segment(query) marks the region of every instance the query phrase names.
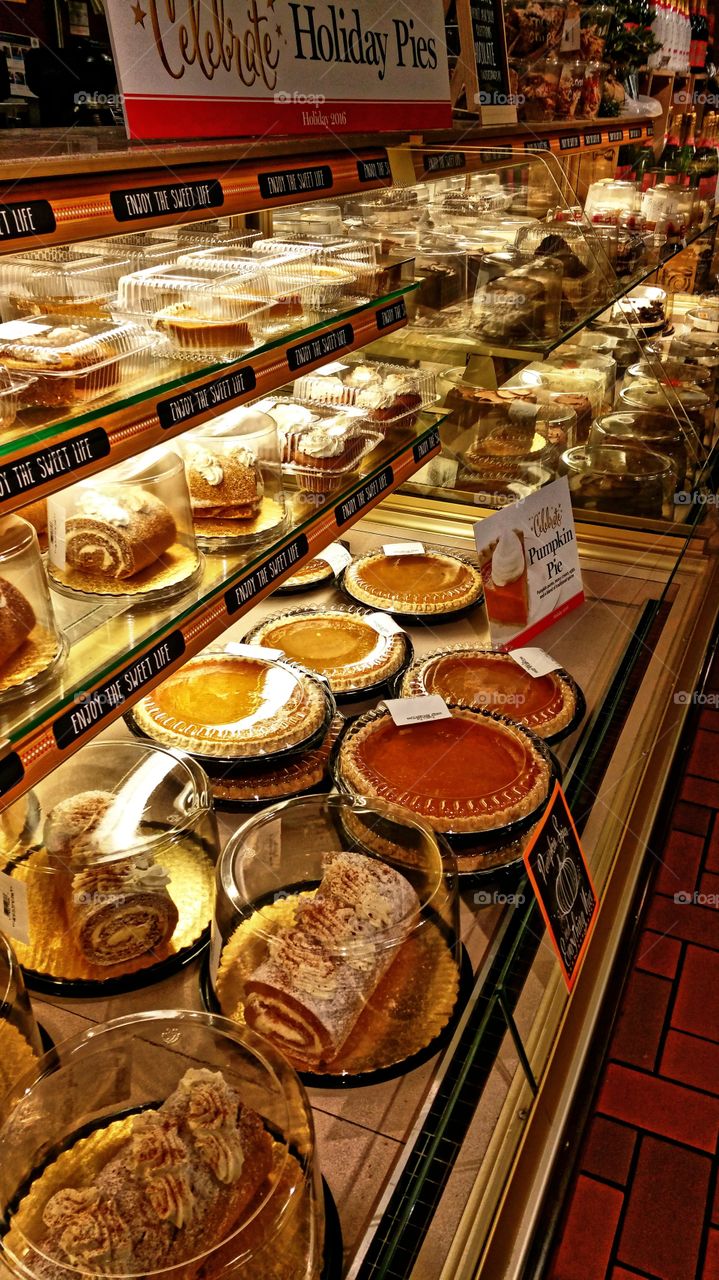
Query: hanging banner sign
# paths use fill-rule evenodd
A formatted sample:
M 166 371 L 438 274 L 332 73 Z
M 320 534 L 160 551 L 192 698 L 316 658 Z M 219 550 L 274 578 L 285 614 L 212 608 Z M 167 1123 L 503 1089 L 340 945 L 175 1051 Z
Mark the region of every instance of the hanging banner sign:
M 406 0 L 362 0 L 362 4 L 266 0 L 191 0 L 106 0 L 106 8 L 128 133 L 136 139 L 202 138 L 277 134 L 374 132 L 451 127 L 452 121 L 442 0 L 424 0 L 420 11 Z

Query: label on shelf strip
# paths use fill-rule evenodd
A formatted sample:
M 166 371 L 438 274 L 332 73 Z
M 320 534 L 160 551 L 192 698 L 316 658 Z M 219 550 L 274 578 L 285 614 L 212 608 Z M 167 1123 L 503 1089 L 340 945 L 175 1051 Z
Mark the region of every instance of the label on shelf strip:
M 17 752 L 11 751 L 0 759 L 0 797 L 6 794 L 22 781 L 24 777 L 24 767 Z
M 600 145 L 602 141 L 602 135 L 600 130 L 595 132 L 586 132 L 584 135 L 584 145 L 588 147 L 591 146 Z
M 56 227 L 56 220 L 51 204 L 46 199 L 7 203 L 0 203 L 0 243 L 11 240 L 54 233 Z
M 581 140 L 578 134 L 566 135 L 560 137 L 559 143 L 561 152 L 580 148 L 581 144 Z
M 278 553 L 270 557 L 226 593 L 224 598 L 228 615 L 232 617 L 238 612 L 251 600 L 301 560 L 309 552 L 309 544 L 306 534 L 301 534 Z
M 256 387 L 256 375 L 252 366 L 247 365 L 228 373 L 224 374 L 209 380 L 200 386 L 157 403 L 157 414 L 162 428 L 167 429 L 188 421 L 218 406 L 229 407 L 233 401 L 254 391 Z
M 394 475 L 392 467 L 388 466 L 383 471 L 360 487 L 356 492 L 344 501 L 339 503 L 335 510 L 336 523 L 340 528 L 358 515 L 360 511 L 393 485 Z
M 614 129 L 609 129 L 608 134 L 608 142 L 613 143 L 622 142 L 624 138 L 624 130 L 621 128 L 616 128 Z
M 220 208 L 224 205 L 224 193 L 220 180 L 210 180 L 148 186 L 110 191 L 110 200 L 115 220 L 122 224 L 157 217 L 166 218 L 174 214 Z
M 452 714 L 443 698 L 438 695 L 423 695 L 415 697 L 387 699 L 383 702 L 397 727 L 404 727 L 416 724 L 452 718 Z
M 330 165 L 312 165 L 258 174 L 258 186 L 261 197 L 266 200 L 295 196 L 302 196 L 316 191 L 331 190 L 335 183 Z
M 462 169 L 466 167 L 466 153 L 457 151 L 451 151 L 443 153 L 428 153 L 423 156 L 423 165 L 425 173 L 435 173 Z
M 295 373 L 313 362 L 326 359 L 340 351 L 351 346 L 354 340 L 354 330 L 351 324 L 347 323 L 318 336 L 309 338 L 303 342 L 287 349 L 286 357 L 289 371 Z
M 382 331 L 394 324 L 404 321 L 407 317 L 406 302 L 404 296 L 394 302 L 387 305 L 377 310 L 376 315 L 376 322 L 378 330 Z
M 628 136 L 630 140 L 634 140 L 641 139 L 642 135 L 642 126 L 631 126 L 628 131 Z
M 110 455 L 110 439 L 103 428 L 94 428 L 85 434 L 65 443 L 47 447 L 14 462 L 0 466 L 0 500 L 28 493 L 46 483 L 56 476 L 66 475 L 82 469 L 88 465 Z
M 0 872 L 0 931 L 17 941 L 29 946 L 30 938 L 27 885 L 21 881 L 3 872 Z
M 183 656 L 186 646 L 182 631 L 176 630 L 142 656 L 121 670 L 97 689 L 86 694 L 77 693 L 74 706 L 59 716 L 52 724 L 52 731 L 59 750 L 65 750 L 91 729 L 97 729 L 105 717 L 116 712 L 118 708 L 174 662 Z
M 414 444 L 413 449 L 413 458 L 416 463 L 421 462 L 431 451 L 440 446 L 441 441 L 440 438 L 439 429 L 436 427 L 429 432 L 425 438 Z
M 369 160 L 357 160 L 357 167 L 358 178 L 361 183 L 380 181 L 389 181 L 391 178 L 391 169 L 389 159 L 385 157 Z

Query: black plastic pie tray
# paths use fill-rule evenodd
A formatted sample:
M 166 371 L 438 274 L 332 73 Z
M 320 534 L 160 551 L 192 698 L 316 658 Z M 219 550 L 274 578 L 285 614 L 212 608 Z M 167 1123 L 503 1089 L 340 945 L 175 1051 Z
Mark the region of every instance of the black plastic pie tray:
M 336 713 L 336 703 L 327 681 L 321 676 L 294 663 L 283 661 L 283 666 L 289 667 L 320 685 L 325 697 L 325 713 L 321 725 L 302 741 L 281 750 L 254 756 L 241 756 L 225 757 L 217 755 L 207 756 L 190 751 L 186 751 L 205 771 L 210 778 L 242 777 L 248 770 L 253 771 L 259 767 L 271 768 L 293 759 L 318 746 L 323 740 Z M 132 708 L 123 717 L 130 731 L 137 737 L 146 741 L 158 741 L 138 725 Z
M 326 1180 L 323 1175 L 322 1180 L 324 1207 L 324 1228 L 323 1265 L 320 1280 L 341 1280 L 343 1268 L 343 1241 L 340 1218 L 334 1198 Z
M 345 580 L 346 570 L 343 570 L 337 579 L 337 587 L 343 595 L 351 604 L 373 611 L 386 613 L 401 623 L 409 625 L 424 626 L 455 621 L 470 615 L 484 600 L 483 592 L 479 590 L 476 598 L 470 603 L 454 609 L 437 612 L 414 613 L 380 604 L 374 605 L 353 595 Z M 452 551 L 446 553 L 478 570 L 476 565 L 468 558 Z
M 371 685 L 342 690 L 334 690 L 333 695 L 338 705 L 359 703 L 386 696 L 392 696 L 396 681 L 400 680 L 413 662 L 415 655 L 412 640 L 406 632 L 401 632 L 404 643 L 404 656 L 399 668 L 390 675 Z M 277 617 L 289 618 L 306 616 L 310 613 L 337 612 L 345 613 L 349 617 L 365 617 L 379 612 L 386 613 L 386 610 L 374 610 L 368 607 L 355 604 L 351 606 L 329 604 L 325 606 L 300 606 L 278 612 Z M 243 636 L 243 643 L 256 643 L 258 633 L 271 620 L 269 616 Z
M 532 812 L 515 821 L 493 829 L 474 832 L 455 832 L 443 830 L 436 833 L 444 839 L 457 859 L 458 873 L 463 882 L 485 879 L 488 874 L 496 875 L 497 871 L 522 860 L 523 849 L 518 849 L 515 857 L 510 856 L 506 862 L 494 863 L 486 871 L 481 868 L 468 869 L 462 866 L 462 857 L 477 857 L 485 853 L 492 855 L 503 848 L 515 845 L 536 825 L 549 803 L 556 782 L 561 780 L 561 766 L 548 745 L 530 730 L 507 717 L 491 712 L 476 712 L 488 716 L 499 723 L 508 724 L 511 728 L 527 737 L 549 765 L 549 780 L 546 795 Z M 331 752 L 330 767 L 334 781 L 340 792 L 355 797 L 355 792 L 342 777 L 339 767 L 339 756 L 343 742 L 354 726 L 363 717 L 358 716 L 347 720 Z M 379 709 L 366 714 L 366 718 L 377 718 L 384 713 Z
M 313 785 L 279 795 L 241 799 L 233 799 L 217 796 L 213 789 L 213 803 L 216 810 L 222 812 L 241 814 L 250 814 L 255 813 L 271 805 L 278 804 L 288 800 L 308 796 L 323 794 L 329 791 L 332 785 L 332 780 L 329 774 L 328 764 L 321 780 Z
M 451 1015 L 446 1024 L 432 1040 L 419 1051 L 396 1063 L 380 1068 L 360 1073 L 337 1075 L 298 1070 L 297 1074 L 305 1086 L 326 1089 L 348 1090 L 399 1079 L 430 1060 L 448 1043 L 463 1012 L 474 982 L 474 975 L 469 955 L 463 943 L 459 943 L 459 981 L 456 1001 Z M 210 961 L 208 952 L 203 959 L 200 970 L 200 993 L 204 1008 L 210 1013 L 222 1013 L 221 1009 L 213 990 L 210 977 Z
M 296 594 L 303 594 L 322 589 L 334 584 L 336 579 L 335 573 L 331 566 L 327 564 L 328 573 L 320 578 L 313 579 L 293 585 L 283 584 L 273 589 L 273 596 L 292 596 Z

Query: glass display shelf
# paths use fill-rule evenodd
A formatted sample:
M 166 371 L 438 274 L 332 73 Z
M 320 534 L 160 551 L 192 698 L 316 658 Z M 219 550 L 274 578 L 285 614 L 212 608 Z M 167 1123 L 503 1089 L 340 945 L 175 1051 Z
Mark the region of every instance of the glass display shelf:
M 385 327 L 390 330 L 406 323 L 407 303 L 418 284 L 408 281 L 399 288 L 372 299 L 363 298 L 313 324 L 286 333 L 230 362 L 178 361 L 143 352 L 142 365 L 128 385 L 124 382 L 114 391 L 72 412 L 55 413 L 46 409 L 21 409 L 12 427 L 0 432 L 0 514 L 51 493 L 69 482 L 145 450 L 207 420 L 210 416 L 277 389 L 300 370 L 310 370 L 325 362 L 329 355 L 351 351 L 374 339 Z M 391 271 L 399 276 L 411 270 L 410 261 L 392 263 Z
M 285 477 L 291 527 L 281 536 L 249 551 L 205 556 L 201 582 L 171 604 L 140 607 L 127 599 L 111 601 L 104 597 L 52 595 L 57 623 L 69 645 L 67 660 L 58 677 L 32 697 L 5 702 L 0 711 L 0 808 L 59 763 L 60 752 L 93 735 L 124 712 L 160 675 L 184 661 L 228 628 L 233 618 L 242 616 L 255 600 L 346 531 L 369 508 L 399 484 L 439 448 L 443 414 L 426 409 L 412 426 L 393 428 L 330 493 L 316 494 L 300 490 L 290 476 Z

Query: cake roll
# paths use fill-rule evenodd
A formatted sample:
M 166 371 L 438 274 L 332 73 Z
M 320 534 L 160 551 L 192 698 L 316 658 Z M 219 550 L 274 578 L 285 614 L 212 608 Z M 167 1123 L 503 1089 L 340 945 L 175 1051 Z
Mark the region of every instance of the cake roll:
M 79 500 L 74 513 L 65 523 L 65 557 L 67 564 L 84 573 L 114 579 L 130 578 L 159 559 L 175 542 L 177 535 L 175 522 L 169 508 L 156 496 L 140 488 L 108 483 L 101 488 L 85 491 Z
M 252 517 L 258 513 L 264 492 L 264 484 L 257 460 L 251 452 L 243 447 L 217 449 L 213 452 L 209 447 L 209 441 L 202 446 L 193 444 L 186 447 L 185 456 L 188 482 L 193 510 L 202 515 L 220 510 L 246 509 Z
M 89 1275 L 144 1275 L 171 1269 L 174 1280 L 192 1280 L 201 1269 L 206 1277 L 214 1275 L 209 1254 L 235 1230 L 272 1171 L 272 1140 L 259 1115 L 244 1104 L 237 1091 L 228 1084 L 221 1073 L 202 1068 L 188 1070 L 167 1100 L 159 1107 L 134 1116 L 130 1132 L 109 1161 L 92 1178 L 79 1155 L 77 1176 L 46 1199 L 41 1218 L 46 1233 L 39 1243 L 31 1268 L 45 1280 L 63 1280 L 70 1267 Z
M 272 1041 L 293 1064 L 312 1069 L 335 1059 L 367 1003 L 417 921 L 420 901 L 406 877 L 379 860 L 351 852 L 333 854 L 314 897 L 300 901 L 293 924 L 279 932 L 268 941 L 268 955 L 245 983 L 245 1019 L 249 1025 Z
M 22 592 L 5 578 L 0 577 L 0 667 L 18 650 L 27 639 L 34 627 L 36 620 L 32 606 Z
M 107 860 L 114 848 L 110 838 L 120 798 L 105 791 L 89 791 L 60 802 L 47 816 L 44 831 L 44 843 L 52 866 L 62 878 L 62 896 L 70 935 L 77 948 L 90 964 L 105 967 L 129 962 L 168 944 L 178 924 L 178 910 L 168 891 L 169 875 L 150 855 Z

